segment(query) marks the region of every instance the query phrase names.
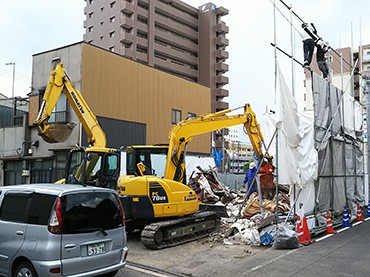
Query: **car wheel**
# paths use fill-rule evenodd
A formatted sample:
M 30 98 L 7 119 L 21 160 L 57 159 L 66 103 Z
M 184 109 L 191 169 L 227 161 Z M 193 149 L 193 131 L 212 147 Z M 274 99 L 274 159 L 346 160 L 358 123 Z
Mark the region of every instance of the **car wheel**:
M 111 277 L 115 276 L 118 272 L 118 270 L 114 271 L 104 274 L 103 277 Z
M 27 261 L 24 261 L 18 265 L 13 275 L 13 277 L 36 277 L 38 276 L 34 268 L 31 263 Z

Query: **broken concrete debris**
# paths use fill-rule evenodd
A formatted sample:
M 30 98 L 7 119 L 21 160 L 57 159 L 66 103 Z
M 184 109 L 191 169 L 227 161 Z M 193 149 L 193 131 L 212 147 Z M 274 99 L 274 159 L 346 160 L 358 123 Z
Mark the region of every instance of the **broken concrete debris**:
M 257 246 L 258 245 L 271 245 L 276 235 L 276 225 L 272 225 L 276 216 L 276 200 L 262 199 L 263 203 L 263 214 L 261 212 L 258 194 L 255 192 L 246 200 L 247 192 L 245 188 L 235 190 L 231 190 L 227 185 L 223 184 L 216 171 L 210 167 L 207 171 L 198 166 L 198 173 L 193 172 L 189 179 L 189 185 L 197 194 L 198 198 L 204 203 L 221 205 L 225 206 L 228 216 L 221 219 L 222 224 L 218 234 L 213 235 L 212 241 L 216 241 L 222 238 L 224 245 L 237 244 L 241 244 Z M 285 188 L 279 189 L 278 204 L 279 214 L 285 219 L 290 207 L 290 200 L 287 194 L 288 190 Z M 289 242 L 293 242 L 294 238 L 290 238 L 294 229 L 294 225 L 287 227 L 290 231 L 281 230 L 279 231 L 287 236 L 283 237 Z M 279 238 L 281 245 L 281 239 Z

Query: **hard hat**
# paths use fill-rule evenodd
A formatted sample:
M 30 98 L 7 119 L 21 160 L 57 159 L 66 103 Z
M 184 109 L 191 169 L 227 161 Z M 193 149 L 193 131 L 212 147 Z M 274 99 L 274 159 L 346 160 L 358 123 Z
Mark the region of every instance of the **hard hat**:
M 255 168 L 256 164 L 253 162 L 252 161 L 249 165 L 250 170 L 251 169 Z

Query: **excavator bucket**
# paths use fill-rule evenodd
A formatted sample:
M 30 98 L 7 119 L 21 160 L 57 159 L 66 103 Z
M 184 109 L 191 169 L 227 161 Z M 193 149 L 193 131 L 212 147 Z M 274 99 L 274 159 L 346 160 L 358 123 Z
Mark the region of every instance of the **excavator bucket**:
M 60 123 L 51 123 L 53 124 L 48 124 L 44 131 L 43 132 L 39 134 L 43 139 L 44 140 L 49 143 L 58 143 L 63 142 L 67 140 L 71 134 L 72 131 L 76 124 L 72 123 L 66 123 L 68 124 Z
M 229 216 L 227 212 L 226 207 L 225 205 L 219 205 L 215 204 L 201 203 L 199 207 L 199 210 L 202 211 L 209 211 L 217 213 L 220 217 L 224 217 L 228 218 Z

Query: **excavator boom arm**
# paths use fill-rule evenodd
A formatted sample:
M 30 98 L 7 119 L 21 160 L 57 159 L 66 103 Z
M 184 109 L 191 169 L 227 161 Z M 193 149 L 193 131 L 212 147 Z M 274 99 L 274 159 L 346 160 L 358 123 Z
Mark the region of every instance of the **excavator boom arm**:
M 51 73 L 47 87 L 43 97 L 43 101 L 37 118 L 34 124 L 37 126 L 39 135 L 46 141 L 52 143 L 63 142 L 68 138 L 74 126 L 70 123 L 65 125 L 56 123 L 52 124 L 48 122 L 54 108 L 62 92 L 64 93 L 83 126 L 88 136 L 88 143 L 92 146 L 106 147 L 106 136 L 94 114 L 93 114 L 80 92 L 76 89 L 64 69 L 62 64 L 59 63 Z
M 171 179 L 178 181 L 184 181 L 184 165 L 182 161 L 183 159 L 181 156 L 186 146 L 186 144 L 192 140 L 194 136 L 229 127 L 241 124 L 243 124 L 259 160 L 261 160 L 263 156 L 264 139 L 255 115 L 249 104 L 244 105 L 244 114 L 228 115 L 232 110 L 230 109 L 218 112 L 184 120 L 175 125 L 170 132 L 169 139 L 169 146 L 165 171 L 164 178 Z

